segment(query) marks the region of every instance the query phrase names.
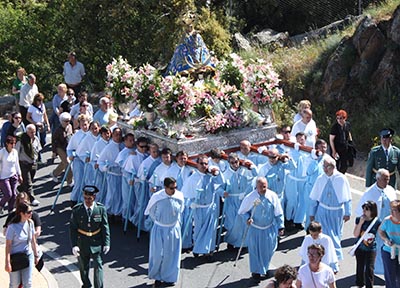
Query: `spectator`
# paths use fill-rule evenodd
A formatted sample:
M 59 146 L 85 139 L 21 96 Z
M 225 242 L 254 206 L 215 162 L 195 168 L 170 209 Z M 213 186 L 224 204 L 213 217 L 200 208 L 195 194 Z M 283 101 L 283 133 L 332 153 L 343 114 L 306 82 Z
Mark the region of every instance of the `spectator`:
M 113 113 L 112 112 L 112 109 L 110 109 L 110 102 L 109 98 L 105 97 L 102 97 L 99 102 L 100 106 L 100 108 L 94 115 L 93 120 L 99 122 L 101 126 L 102 126 L 108 123 L 109 119 L 109 114 Z
M 11 114 L 7 113 L 4 115 L 4 119 L 6 119 L 6 120 L 1 128 L 1 143 L 0 147 L 5 147 L 5 140 L 6 142 L 8 128 L 12 125 L 12 118 Z
M 20 113 L 18 112 L 13 112 L 11 115 L 11 125 L 8 127 L 7 132 L 7 136 L 15 136 L 18 140 L 21 136 L 26 130 L 24 123 L 22 121 L 22 117 Z
M 7 229 L 6 238 L 6 257 L 5 270 L 10 274 L 10 287 L 17 287 L 22 282 L 23 288 L 32 288 L 32 277 L 34 265 L 38 264 L 39 258 L 37 251 L 36 239 L 34 227 L 31 220 L 32 214 L 32 208 L 27 203 L 23 202 L 16 207 L 16 217 L 14 217 Z M 27 267 L 17 271 L 12 271 L 11 260 L 11 255 L 18 253 L 26 253 L 29 258 L 29 263 Z
M 39 93 L 34 96 L 33 103 L 29 107 L 27 115 L 27 120 L 36 126 L 36 131 L 40 141 L 41 146 L 44 147 L 46 143 L 46 133 L 50 131 L 50 127 L 48 117 L 47 118 L 46 108 L 43 102 L 44 101 L 44 97 L 42 93 Z M 41 156 L 39 153 L 39 162 L 41 162 Z
M 66 112 L 70 113 L 72 106 L 75 105 L 76 97 L 75 98 L 75 93 L 73 89 L 69 88 L 67 91 L 67 98 L 61 102 L 59 110 L 61 115 L 62 112 Z
M 75 101 L 75 103 L 71 108 L 70 114 L 73 120 L 79 113 L 80 107 L 80 103 L 84 101 L 88 101 L 88 96 L 87 92 L 81 92 L 78 96 L 78 102 Z M 89 103 L 88 110 L 93 116 L 93 108 L 91 104 Z
M 73 119 L 73 124 L 74 130 L 75 130 L 79 128 L 79 124 L 78 120 L 80 115 L 85 115 L 89 121 L 90 122 L 92 122 L 93 117 L 92 113 L 88 110 L 89 104 L 87 101 L 83 101 L 79 103 L 79 112 Z
M 362 205 L 363 213 L 361 217 L 357 217 L 355 221 L 354 235 L 358 240 L 363 236 L 363 241 L 358 246 L 355 252 L 357 266 L 356 271 L 356 286 L 363 287 L 365 283 L 365 288 L 372 288 L 374 283 L 374 266 L 376 255 L 376 250 L 377 246 L 376 241 L 376 235 L 381 221 L 377 219 L 375 223 L 372 223 L 374 219 L 378 216 L 378 211 L 376 203 L 372 201 L 367 201 Z M 367 234 L 366 234 L 368 228 L 370 229 Z
M 307 288 L 311 287 L 320 288 L 327 287 L 332 288 L 336 288 L 335 278 L 333 270 L 327 265 L 322 262 L 321 261 L 325 253 L 324 246 L 317 244 L 313 244 L 308 247 L 308 253 L 309 263 L 303 265 L 299 268 L 297 281 L 296 282 L 296 288 L 302 288 L 300 287 Z
M 300 120 L 302 119 L 302 111 L 305 109 L 311 109 L 311 102 L 308 100 L 302 100 L 298 103 L 297 107 L 298 113 L 295 115 L 293 119 L 293 123 L 295 123 Z
M 378 232 L 384 243 L 382 250 L 382 258 L 384 269 L 385 283 L 387 288 L 396 288 L 400 287 L 400 263 L 399 259 L 400 255 L 399 249 L 400 243 L 400 200 L 395 200 L 390 203 L 391 209 L 391 215 L 385 218 L 379 228 Z
M 292 135 L 296 135 L 299 132 L 304 132 L 307 138 L 306 145 L 312 147 L 314 147 L 316 141 L 317 133 L 318 135 L 316 124 L 314 120 L 312 118 L 313 114 L 311 110 L 312 109 L 304 109 L 302 112 L 302 119 L 294 123 L 293 127 L 292 128 Z
M 36 135 L 36 127 L 32 124 L 28 124 L 26 133 L 22 133 L 21 140 L 16 144 L 16 149 L 19 155 L 19 162 L 21 170 L 23 180 L 21 186 L 19 187 L 22 191 L 27 192 L 30 198 L 30 202 L 35 206 L 39 205 L 39 201 L 34 198 L 33 185 L 33 181 L 37 170 L 37 166 L 40 152 L 42 148 L 39 139 Z
M 67 86 L 63 83 L 62 83 L 58 85 L 57 90 L 57 94 L 54 95 L 52 101 L 52 106 L 53 110 L 52 114 L 50 118 L 51 130 L 53 134 L 55 130 L 60 124 L 59 119 L 59 115 L 61 114 L 60 110 L 60 106 L 63 101 L 67 99 L 66 94 L 67 90 Z
M 12 136 L 7 136 L 6 141 L 5 147 L 0 150 L 0 188 L 3 193 L 0 203 L 0 215 L 3 214 L 3 210 L 6 203 L 8 203 L 8 211 L 11 212 L 14 207 L 16 194 L 17 182 L 22 182 L 21 171 L 20 167 L 19 162 L 18 152 L 14 149 L 16 144 L 16 139 Z
M 81 90 L 81 84 L 82 80 L 85 75 L 85 70 L 84 66 L 81 62 L 77 61 L 76 54 L 75 52 L 71 51 L 68 55 L 68 59 L 69 60 L 64 63 L 64 68 L 63 73 L 65 82 L 68 88 L 72 88 L 74 90 L 75 94 L 79 94 Z
M 27 114 L 29 106 L 33 103 L 34 96 L 38 94 L 39 92 L 38 88 L 36 84 L 36 76 L 33 74 L 29 74 L 28 77 L 28 82 L 23 85 L 20 91 L 19 110 L 22 116 L 22 120 L 26 126 L 30 123 L 27 119 Z
M 353 161 L 353 156 L 349 148 L 349 143 L 351 144 L 352 140 L 352 136 L 350 130 L 350 125 L 348 121 L 346 121 L 348 116 L 346 110 L 340 110 L 336 112 L 336 123 L 332 126 L 329 138 L 330 142 L 331 151 L 331 155 L 337 162 L 337 168 L 342 174 L 346 173 L 348 167 L 348 163 Z
M 295 288 L 295 281 L 297 278 L 297 273 L 296 269 L 288 265 L 283 265 L 276 270 L 274 276 L 275 279 L 270 280 L 266 287 L 264 288 Z
M 58 176 L 68 167 L 69 161 L 67 156 L 66 149 L 67 145 L 73 134 L 72 124 L 70 124 L 71 118 L 70 114 L 68 112 L 64 112 L 60 114 L 59 120 L 61 124 L 55 131 L 52 137 L 52 152 L 60 157 L 61 161 L 54 171 L 49 174 L 52 178 L 53 182 L 58 182 Z M 70 185 L 72 184 L 72 169 L 69 169 L 66 179 L 67 179 L 67 184 Z
M 23 85 L 27 83 L 26 72 L 24 68 L 20 67 L 17 71 L 16 74 L 17 78 L 13 81 L 12 85 L 12 89 L 11 93 L 15 96 L 16 100 L 15 102 L 16 104 L 16 110 L 19 111 L 19 107 L 20 91 Z

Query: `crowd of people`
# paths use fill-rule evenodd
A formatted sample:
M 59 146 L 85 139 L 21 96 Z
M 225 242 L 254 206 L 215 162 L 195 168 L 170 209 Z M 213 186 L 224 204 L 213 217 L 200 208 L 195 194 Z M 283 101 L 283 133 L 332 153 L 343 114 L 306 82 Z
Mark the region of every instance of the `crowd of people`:
M 268 287 L 335 287 L 335 276 L 344 257 L 341 245 L 344 223 L 350 219 L 352 199 L 348 180 L 344 174 L 353 161 L 354 148 L 346 111 L 340 109 L 336 114 L 336 122 L 331 129 L 328 143 L 318 137 L 318 128 L 312 117 L 311 103 L 307 100 L 301 101 L 293 125 L 282 125 L 277 138 L 288 142 L 255 147 L 246 138 L 240 141 L 237 151 L 228 154 L 217 148 L 206 154 L 189 155 L 183 150 L 174 154 L 168 147 L 161 147 L 146 137 L 135 137 L 134 133 L 126 133 L 118 126 L 110 97 L 101 97 L 96 114 L 85 93 L 79 89 L 84 72 L 84 67 L 76 64 L 76 54 L 70 54 L 65 66 L 75 64 L 80 77 L 65 77 L 66 84 L 60 83 L 52 102 L 52 115 L 48 117 L 33 74 L 19 78 L 26 72 L 20 68 L 17 73 L 20 84 L 13 84 L 13 93 L 19 93 L 18 109 L 2 127 L 2 143 L 4 147 L 0 152 L 0 186 L 3 196 L 0 202 L 0 213 L 7 207 L 9 214 L 14 210 L 17 188 L 26 195 L 32 205 L 40 204 L 34 196 L 33 183 L 38 164 L 42 163 L 41 150 L 46 144 L 46 134 L 52 132 L 52 159 L 59 157 L 60 161 L 49 177 L 53 182 L 65 181 L 72 188 L 70 198 L 73 209 L 71 221 L 71 237 L 74 255 L 79 257 L 81 276 L 85 286 L 89 288 L 88 263 L 91 256 L 95 261 L 95 287 L 102 287 L 101 253 L 107 253 L 110 247 L 108 217 L 131 223 L 137 227 L 137 238 L 143 232 L 150 232 L 149 278 L 155 280 L 154 286 L 172 285 L 178 281 L 181 252 L 192 252 L 194 257 L 204 257 L 209 262 L 222 242 L 226 242 L 228 249 L 240 251 L 247 246 L 250 261 L 249 268 L 255 282 L 268 275 L 269 265 L 280 239 L 286 232 L 303 230 L 305 226 L 309 234 L 304 240 L 299 257 L 302 264 L 297 273 L 286 266 L 277 269 L 276 278 Z M 361 240 L 356 243 L 357 274 L 356 286 L 373 287 L 375 273 L 384 273 L 387 287 L 400 287 L 398 258 L 400 241 L 400 206 L 393 188 L 395 170 L 400 168 L 399 149 L 391 144 L 393 129 L 385 128 L 380 133 L 382 145 L 372 148 L 367 165 L 367 189 L 357 207 L 354 236 Z M 17 205 L 17 223 L 25 223 L 31 209 Z M 96 250 L 78 239 L 93 240 Z M 76 218 L 88 215 L 83 227 Z M 7 231 L 7 241 L 16 236 Z M 26 245 L 27 254 L 32 254 L 32 250 Z M 29 226 L 23 224 L 23 228 L 28 232 Z M 67 67 L 63 73 L 72 73 Z

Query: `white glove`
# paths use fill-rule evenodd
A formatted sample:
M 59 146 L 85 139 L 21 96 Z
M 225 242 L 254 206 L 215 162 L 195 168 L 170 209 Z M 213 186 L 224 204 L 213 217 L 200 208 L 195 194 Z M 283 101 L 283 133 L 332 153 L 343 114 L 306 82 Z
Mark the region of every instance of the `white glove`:
M 77 257 L 80 256 L 80 250 L 78 246 L 74 246 L 72 249 L 72 254 Z
M 190 204 L 190 208 L 193 209 L 197 208 L 197 204 L 193 202 Z
M 257 150 L 258 152 L 258 153 L 262 154 L 263 150 L 264 151 L 269 149 L 265 146 L 260 146 L 260 148 L 259 146 Z
M 300 144 L 299 143 L 295 143 L 294 145 L 294 149 L 297 151 L 299 151 L 300 147 Z
M 109 246 L 105 246 L 104 245 L 103 250 L 104 255 L 105 255 L 110 251 L 110 247 Z

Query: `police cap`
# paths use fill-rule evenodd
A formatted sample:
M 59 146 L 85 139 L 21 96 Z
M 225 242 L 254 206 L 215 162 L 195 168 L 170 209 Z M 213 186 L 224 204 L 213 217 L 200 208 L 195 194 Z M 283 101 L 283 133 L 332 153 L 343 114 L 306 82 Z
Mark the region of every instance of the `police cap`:
M 99 191 L 97 187 L 92 185 L 87 185 L 83 187 L 83 192 L 85 195 L 89 195 L 91 196 L 95 195 Z
M 393 129 L 389 128 L 382 128 L 384 129 L 380 130 L 380 136 L 384 138 L 389 138 L 393 137 L 394 133 L 395 133 Z

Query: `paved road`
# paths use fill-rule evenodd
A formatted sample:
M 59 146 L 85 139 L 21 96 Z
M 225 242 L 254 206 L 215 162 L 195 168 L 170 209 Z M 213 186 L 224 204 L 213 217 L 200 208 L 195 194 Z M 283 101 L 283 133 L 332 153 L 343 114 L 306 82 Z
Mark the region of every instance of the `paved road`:
M 37 179 L 35 183 L 35 192 L 42 204 L 37 208 L 43 222 L 43 232 L 39 242 L 45 247 L 46 255 L 46 266 L 56 279 L 60 288 L 80 287 L 80 282 L 76 258 L 71 255 L 68 230 L 68 223 L 70 215 L 69 198 L 70 188 L 64 188 L 57 202 L 54 214 L 48 215 L 60 185 L 52 182 L 48 174 L 55 168 L 55 164 L 50 164 L 40 168 L 37 174 Z M 123 234 L 123 225 L 118 221 L 111 224 L 111 252 L 104 257 L 104 263 L 105 287 L 148 287 L 154 282 L 147 278 L 148 258 L 148 235 L 144 233 L 138 243 L 136 239 L 136 230 L 130 225 L 127 234 Z M 182 259 L 182 266 L 180 280 L 177 287 L 191 287 L 195 288 L 214 287 L 257 287 L 250 279 L 247 253 L 243 253 L 236 267 L 232 267 L 237 253 L 228 251 L 223 243 L 220 250 L 215 254 L 213 262 L 208 263 L 202 258 L 194 258 L 192 254 L 183 254 Z M 271 266 L 272 270 L 286 263 L 297 267 L 301 261 L 297 251 L 305 234 L 302 230 L 301 232 L 288 236 L 282 240 L 272 260 Z M 341 271 L 337 274 L 337 287 L 350 287 L 354 285 L 355 259 L 347 255 L 349 248 L 354 242 L 352 235 L 354 216 L 350 221 L 345 224 L 343 242 L 345 258 L 340 264 Z M 356 191 L 353 195 L 353 207 L 357 204 L 360 196 Z M 384 287 L 384 281 L 378 278 L 375 287 Z M 362 188 L 362 184 L 352 181 L 353 187 L 357 185 Z M 43 159 L 48 159 L 51 152 L 46 152 Z M 2 226 L 6 216 L 1 216 L 0 223 Z M 267 281 L 263 280 L 260 285 L 261 288 Z

